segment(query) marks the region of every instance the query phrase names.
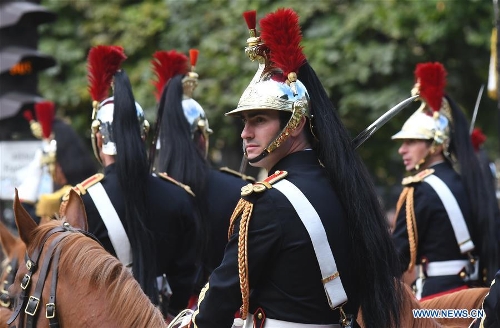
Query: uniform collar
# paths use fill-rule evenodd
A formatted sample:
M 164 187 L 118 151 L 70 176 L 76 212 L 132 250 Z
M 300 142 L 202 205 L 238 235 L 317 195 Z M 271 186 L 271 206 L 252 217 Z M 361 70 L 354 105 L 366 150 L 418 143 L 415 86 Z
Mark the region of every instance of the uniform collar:
M 282 170 L 284 171 L 289 170 L 290 167 L 300 165 L 318 165 L 319 161 L 315 151 L 310 149 L 299 151 L 290 154 L 281 159 L 278 163 L 276 163 L 268 173 L 273 174 L 277 170 Z
M 106 175 L 110 173 L 115 171 L 116 167 L 115 163 L 111 163 L 113 164 L 109 164 L 108 166 L 104 167 L 103 173 L 105 174 L 103 175 Z

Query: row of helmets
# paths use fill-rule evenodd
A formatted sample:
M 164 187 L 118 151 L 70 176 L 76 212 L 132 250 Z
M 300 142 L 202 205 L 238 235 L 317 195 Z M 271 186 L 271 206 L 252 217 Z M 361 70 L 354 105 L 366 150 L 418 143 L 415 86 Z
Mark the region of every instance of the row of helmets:
M 277 138 L 269 144 L 263 154 L 252 161 L 258 161 L 278 147 L 283 142 L 304 116 L 309 119 L 309 125 L 314 136 L 314 111 L 308 91 L 300 79 L 300 69 L 307 61 L 300 44 L 302 37 L 297 15 L 292 9 L 279 9 L 260 20 L 261 35 L 256 34 L 256 11 L 250 11 L 243 13 L 250 33 L 245 52 L 251 60 L 258 62 L 258 69 L 253 79 L 242 95 L 236 108 L 225 115 L 237 115 L 243 111 L 264 109 L 291 112 L 290 119 Z M 449 105 L 444 95 L 446 71 L 439 62 L 418 64 L 415 73 L 415 85 L 411 93 L 422 101 L 422 105 L 407 121 L 400 132 L 393 136 L 393 139 L 426 139 L 443 146 L 446 154 L 448 149 L 452 119 Z M 116 150 L 112 134 L 114 97 L 108 97 L 109 91 L 113 84 L 113 77 L 126 57 L 122 47 L 101 45 L 91 48 L 88 57 L 88 70 L 89 90 L 93 100 L 92 135 L 94 150 L 98 160 L 99 156 L 96 150 L 96 133 L 100 132 L 103 139 L 103 153 L 115 156 Z M 186 119 L 189 123 L 193 132 L 199 130 L 206 134 L 211 133 L 206 115 L 201 105 L 192 98 L 193 92 L 198 82 L 198 74 L 194 72 L 198 54 L 198 50 L 190 50 L 191 70 L 188 70 L 188 57 L 176 51 L 159 51 L 154 54 L 152 63 L 157 79 L 155 83 L 158 101 L 165 86 L 173 76 L 180 74 L 184 76 L 183 81 L 184 97 L 182 103 Z M 137 114 L 143 135 L 149 131 L 149 123 L 145 120 L 143 111 L 140 105 L 136 103 Z

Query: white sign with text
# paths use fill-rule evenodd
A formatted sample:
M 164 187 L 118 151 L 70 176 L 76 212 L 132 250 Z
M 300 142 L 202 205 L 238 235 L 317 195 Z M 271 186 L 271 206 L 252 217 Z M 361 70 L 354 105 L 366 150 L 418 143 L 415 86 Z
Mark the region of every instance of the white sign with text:
M 23 177 L 22 170 L 27 167 L 34 158 L 37 149 L 42 148 L 42 141 L 34 140 L 30 141 L 0 141 L 0 199 L 5 200 L 12 200 L 14 195 L 14 188 L 18 187 L 22 182 Z

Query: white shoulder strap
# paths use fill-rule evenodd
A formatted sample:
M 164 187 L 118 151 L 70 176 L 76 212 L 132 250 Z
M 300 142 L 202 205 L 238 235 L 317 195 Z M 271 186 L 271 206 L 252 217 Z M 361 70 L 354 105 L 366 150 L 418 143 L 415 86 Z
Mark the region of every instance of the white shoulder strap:
M 327 236 L 319 216 L 314 208 L 307 198 L 294 184 L 284 178 L 272 186 L 283 193 L 288 199 L 296 211 L 307 231 L 311 239 L 313 246 L 320 268 L 325 291 L 327 296 L 330 307 L 333 309 L 341 305 L 347 301 L 347 296 L 342 284 L 337 268 L 335 260 L 328 241 Z
M 87 189 L 87 190 L 93 201 L 108 231 L 108 235 L 119 260 L 127 267 L 131 267 L 132 263 L 132 255 L 130 243 L 121 221 L 102 184 L 99 182 Z
M 441 179 L 434 175 L 428 175 L 423 181 L 429 184 L 436 192 L 444 205 L 453 228 L 458 245 L 462 254 L 474 249 L 474 245 L 472 241 L 464 218 L 456 199 L 446 184 Z

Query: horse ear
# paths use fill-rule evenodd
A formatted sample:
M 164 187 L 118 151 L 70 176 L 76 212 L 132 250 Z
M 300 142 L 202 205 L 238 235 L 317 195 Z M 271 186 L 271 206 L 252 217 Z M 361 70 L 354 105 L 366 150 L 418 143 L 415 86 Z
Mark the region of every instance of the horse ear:
M 37 224 L 29 214 L 24 208 L 21 203 L 18 196 L 18 191 L 16 187 L 15 192 L 14 208 L 15 220 L 18 231 L 22 241 L 28 246 L 33 231 L 37 228 Z
M 0 243 L 5 256 L 9 258 L 12 253 L 14 248 L 17 243 L 17 238 L 10 231 L 7 226 L 5 226 L 0 220 Z
M 86 214 L 83 202 L 81 198 L 77 192 L 71 189 L 69 193 L 69 199 L 68 199 L 65 211 L 65 219 L 72 227 L 80 229 L 86 231 L 88 230 L 88 226 Z

